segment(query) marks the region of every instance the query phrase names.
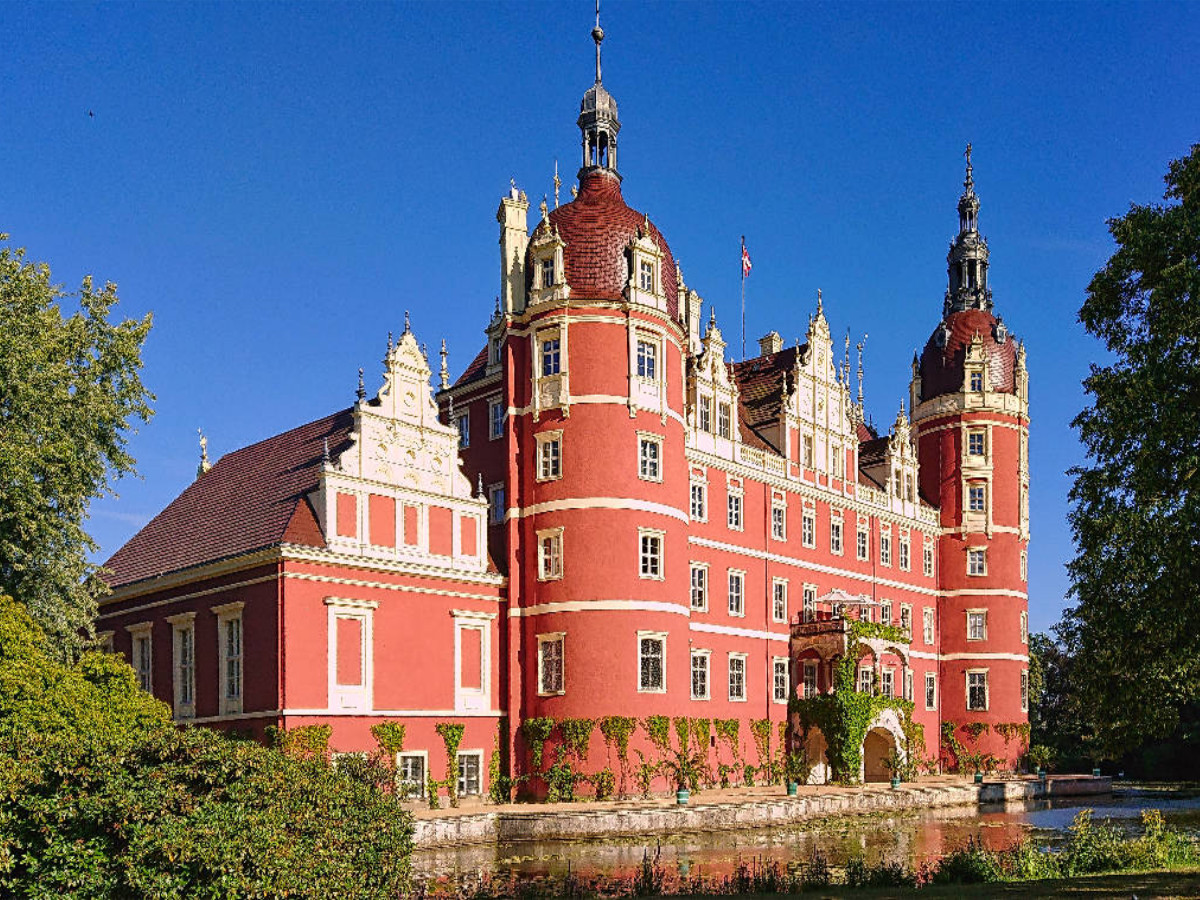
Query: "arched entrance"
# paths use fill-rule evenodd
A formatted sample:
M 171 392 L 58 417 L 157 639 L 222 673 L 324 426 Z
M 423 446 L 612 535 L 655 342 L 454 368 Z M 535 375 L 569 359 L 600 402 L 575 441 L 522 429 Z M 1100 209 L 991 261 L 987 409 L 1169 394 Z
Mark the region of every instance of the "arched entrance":
M 862 750 L 862 764 L 861 777 L 863 781 L 870 782 L 888 781 L 892 774 L 885 764 L 889 756 L 894 752 L 903 757 L 904 751 L 903 732 L 898 714 L 894 709 L 888 708 L 881 711 L 871 723 L 864 738 Z

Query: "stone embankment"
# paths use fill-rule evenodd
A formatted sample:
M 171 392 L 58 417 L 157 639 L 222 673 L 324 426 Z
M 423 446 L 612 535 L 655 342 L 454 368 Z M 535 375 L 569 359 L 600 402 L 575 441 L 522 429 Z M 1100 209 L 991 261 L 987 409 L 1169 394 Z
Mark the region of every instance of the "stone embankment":
M 1051 798 L 1111 794 L 1111 778 L 1080 776 L 1053 776 L 1042 782 L 1031 779 L 989 781 L 979 785 L 959 780 L 909 784 L 891 790 L 886 784 L 850 788 L 804 787 L 800 796 L 782 796 L 782 788 L 760 789 L 739 794 L 723 792 L 707 803 L 702 795 L 685 807 L 663 800 L 578 803 L 559 806 L 535 805 L 506 805 L 501 807 L 418 812 L 414 839 L 417 850 L 484 843 L 598 838 L 607 836 L 684 832 L 702 832 L 789 824 L 826 817 L 888 811 L 1002 803 Z

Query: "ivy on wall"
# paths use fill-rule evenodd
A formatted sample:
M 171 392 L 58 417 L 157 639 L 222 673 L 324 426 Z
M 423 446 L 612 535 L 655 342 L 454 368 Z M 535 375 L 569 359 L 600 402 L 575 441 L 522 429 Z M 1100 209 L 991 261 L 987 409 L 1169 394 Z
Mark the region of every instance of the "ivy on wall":
M 637 725 L 637 718 L 622 716 L 607 716 L 600 720 L 600 729 L 609 751 L 611 763 L 611 751 L 616 748 L 620 777 L 618 791 L 624 797 L 627 791 L 627 779 L 629 767 L 629 745 L 630 739 Z

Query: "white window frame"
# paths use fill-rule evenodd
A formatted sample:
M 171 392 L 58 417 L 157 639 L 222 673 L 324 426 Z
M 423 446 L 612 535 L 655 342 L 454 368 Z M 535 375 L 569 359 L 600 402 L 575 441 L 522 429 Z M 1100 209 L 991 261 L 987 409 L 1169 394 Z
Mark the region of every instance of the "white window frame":
M 690 565 L 689 581 L 690 607 L 693 611 L 702 612 L 707 612 L 709 607 L 709 563 L 701 563 L 692 561 Z
M 690 685 L 690 696 L 692 700 L 699 700 L 706 701 L 711 699 L 711 649 L 692 649 L 690 653 L 689 673 Z M 699 661 L 703 661 L 704 685 L 704 691 L 701 695 L 696 692 L 696 677 L 697 669 L 695 664 Z
M 774 656 L 772 660 L 772 667 L 771 671 L 772 679 L 772 701 L 777 704 L 787 704 L 790 690 L 790 661 L 788 657 L 782 657 Z M 782 689 L 781 691 L 780 670 L 782 665 Z
M 968 374 L 968 379 L 969 391 L 977 393 L 983 391 L 984 385 L 982 371 L 973 371 Z
M 933 577 L 934 573 L 934 546 L 932 541 L 927 538 L 923 542 L 923 572 L 926 577 Z
M 816 517 L 815 508 L 811 507 L 806 507 L 802 509 L 802 546 L 806 548 L 815 548 L 815 519 Z
M 899 539 L 898 556 L 899 567 L 901 571 L 910 571 L 911 567 L 911 548 L 910 537 L 902 534 Z
M 986 461 L 987 457 L 987 430 L 980 428 L 967 429 L 967 442 L 966 453 L 969 458 Z M 973 452 L 972 447 L 974 438 L 978 438 L 980 450 L 978 453 Z
M 891 531 L 890 526 L 881 529 L 879 537 L 879 565 L 884 566 L 891 567 L 892 563 L 891 554 Z
M 1020 672 L 1020 694 L 1021 712 L 1029 713 L 1029 673 L 1027 669 Z
M 496 614 L 478 611 L 454 609 L 450 613 L 454 620 L 455 635 L 454 662 L 455 712 L 485 712 L 491 709 L 491 633 Z M 462 685 L 462 635 L 467 630 L 479 631 L 480 659 L 479 688 Z
M 458 435 L 460 449 L 465 449 L 470 447 L 470 413 L 469 408 L 464 410 L 460 413 L 456 414 L 454 422 Z
M 881 603 L 880 623 L 890 627 L 893 623 L 893 606 L 892 601 L 886 600 Z
M 564 548 L 564 527 L 536 530 L 538 561 L 538 580 L 542 582 L 562 580 L 565 567 Z M 552 545 L 551 552 L 546 551 L 545 541 L 551 541 Z M 557 556 L 553 555 L 556 550 Z
M 537 646 L 537 690 L 538 696 L 561 696 L 565 694 L 565 643 L 566 631 L 536 634 Z M 547 688 L 546 681 L 545 655 L 547 645 L 558 645 L 559 664 L 558 669 L 558 686 Z
M 638 460 L 638 479 L 645 481 L 662 482 L 663 458 L 663 448 L 664 440 L 662 435 L 638 431 L 637 436 Z
M 859 561 L 868 561 L 870 558 L 869 526 L 860 523 L 857 529 L 856 548 L 856 556 Z
M 771 535 L 774 540 L 779 541 L 787 541 L 787 506 L 785 500 L 777 499 L 773 499 L 771 506 Z
M 905 667 L 903 670 L 903 699 L 910 702 L 914 702 L 914 674 L 911 668 Z
M 748 671 L 747 654 L 740 652 L 729 652 L 728 657 L 727 675 L 728 698 L 729 702 L 747 702 L 747 675 Z M 740 680 L 741 696 L 735 695 L 734 686 L 735 662 L 740 663 Z
M 744 570 L 731 569 L 727 571 L 727 609 L 730 617 L 745 617 L 745 582 L 746 574 Z M 736 612 L 734 606 L 735 592 L 733 586 L 737 584 L 736 598 L 738 602 Z
M 698 430 L 708 433 L 713 432 L 713 398 L 709 395 L 702 393 L 698 394 L 697 407 L 697 426 Z
M 640 290 L 649 293 L 656 293 L 655 284 L 656 280 L 655 273 L 655 261 L 651 259 L 638 258 L 638 284 Z
M 717 422 L 716 435 L 721 438 L 728 439 L 732 439 L 733 419 L 732 405 L 728 402 L 717 401 Z
M 923 637 L 924 643 L 928 646 L 933 646 L 936 642 L 936 624 L 935 611 L 934 607 L 927 606 L 923 608 Z
M 639 575 L 640 579 L 661 581 L 665 579 L 665 540 L 666 532 L 660 529 L 638 528 Z
M 1024 611 L 1020 613 L 1020 626 L 1021 644 L 1028 644 L 1029 633 L 1028 626 L 1028 613 Z
M 842 556 L 844 551 L 844 516 L 840 513 L 831 513 L 830 528 L 830 552 L 835 555 Z
M 137 676 L 139 687 L 147 693 L 153 694 L 153 622 L 147 621 L 125 627 L 131 638 L 131 651 L 130 660 Z M 144 658 L 139 652 L 140 647 L 144 647 L 146 651 Z
M 740 532 L 744 530 L 744 494 L 741 488 L 730 488 L 727 495 L 727 526 L 731 530 Z
M 196 680 L 195 676 L 196 656 L 196 647 L 195 612 L 185 612 L 167 617 L 166 621 L 172 626 L 172 646 L 173 718 L 179 720 L 195 718 L 196 712 Z M 190 646 L 190 660 L 186 668 L 182 662 L 184 646 Z
M 801 448 L 802 464 L 805 469 L 812 470 L 815 468 L 814 462 L 815 458 L 814 447 L 814 438 L 812 434 L 803 434 L 801 441 Z
M 221 715 L 232 715 L 242 713 L 244 705 L 244 683 L 245 633 L 243 616 L 244 602 L 238 601 L 212 607 L 211 610 L 217 618 L 218 666 L 218 687 L 219 709 Z M 231 622 L 237 622 L 238 636 L 238 656 L 231 660 L 229 653 L 227 628 Z M 230 693 L 231 674 L 238 690 L 235 697 Z M 235 663 L 235 668 L 231 670 L 230 664 Z
M 858 689 L 861 693 L 874 694 L 874 669 L 869 666 L 860 666 L 859 670 Z
M 488 401 L 489 409 L 489 440 L 498 440 L 504 437 L 504 426 L 507 415 L 507 409 L 501 399 L 493 398 Z
M 424 799 L 426 795 L 426 783 L 429 776 L 428 750 L 413 750 L 411 751 L 402 751 L 396 754 L 396 781 L 398 787 L 411 785 L 413 789 L 405 799 Z M 403 768 L 403 762 L 404 758 L 420 759 L 422 776 L 419 783 L 407 779 L 402 776 Z
M 647 335 L 639 333 L 636 339 L 635 354 L 635 376 L 644 383 L 658 383 L 661 379 L 661 366 L 662 358 L 660 341 Z
M 881 667 L 881 695 L 885 697 L 895 698 L 895 670 L 891 667 Z
M 788 578 L 772 577 L 772 621 L 785 624 L 788 620 Z M 782 599 L 782 616 L 780 612 L 780 603 Z
M 937 709 L 937 684 L 936 673 L 932 672 L 926 672 L 924 680 L 925 684 L 924 688 L 925 706 L 926 711 Z
M 367 712 L 373 708 L 373 614 L 379 602 L 327 596 L 324 601 L 327 608 L 327 689 L 328 705 L 331 712 Z M 343 618 L 360 620 L 360 635 L 361 685 L 340 685 L 337 681 L 337 620 Z M 456 681 L 458 659 L 456 654 Z
M 707 522 L 708 499 L 707 494 L 707 482 L 693 477 L 690 481 L 689 508 L 690 520 L 700 522 Z
M 1028 578 L 1028 565 L 1027 550 L 1020 550 L 1020 577 L 1023 582 L 1027 582 Z
M 987 610 L 980 608 L 966 610 L 966 639 L 969 641 L 986 641 L 988 636 Z M 978 635 L 972 635 L 972 624 L 977 621 L 980 626 Z
M 907 631 L 911 637 L 912 631 L 912 608 L 911 604 L 905 603 L 900 603 L 900 610 L 899 627 Z
M 987 712 L 990 707 L 990 681 L 987 667 L 978 669 L 967 669 L 964 674 L 965 694 L 965 709 L 970 712 Z M 971 702 L 971 677 L 973 676 L 982 676 L 983 697 L 984 703 L 982 707 L 972 707 Z
M 985 514 L 987 510 L 987 494 L 986 483 L 981 481 L 968 482 L 968 498 L 967 513 Z
M 459 750 L 457 754 L 459 773 L 458 796 L 482 796 L 486 790 L 485 779 L 485 772 L 483 764 L 483 749 L 472 749 L 470 750 Z M 464 757 L 472 757 L 476 760 L 478 787 L 476 791 L 466 790 L 467 780 L 466 769 L 462 764 Z
M 975 547 L 967 548 L 967 572 L 968 576 L 977 577 L 982 577 L 987 575 L 987 567 L 986 548 Z
M 666 648 L 668 636 L 666 632 L 639 630 L 637 634 L 637 693 L 646 693 L 665 694 L 667 689 L 667 659 Z M 644 686 L 642 677 L 643 647 L 643 641 L 657 641 L 661 649 L 661 684 L 657 686 Z
M 537 339 L 538 353 L 537 370 L 542 378 L 553 378 L 561 375 L 563 371 L 562 358 L 562 340 L 560 331 L 553 331 L 540 334 Z M 553 370 L 547 372 L 547 367 Z
M 557 480 L 562 477 L 563 465 L 563 432 L 559 430 L 538 433 L 535 437 L 535 447 L 537 455 L 536 466 L 536 481 L 543 482 Z M 557 444 L 557 459 L 553 454 L 547 455 L 546 447 L 551 444 Z
M 802 621 L 807 622 L 815 620 L 816 616 L 817 585 L 805 583 L 802 587 Z
M 811 659 L 805 659 L 803 662 L 803 672 L 802 683 L 804 687 L 804 697 L 805 699 L 815 696 L 819 693 L 819 676 L 818 661 Z M 810 693 L 809 686 L 811 682 L 812 690 Z M 811 680 L 809 676 L 811 671 Z

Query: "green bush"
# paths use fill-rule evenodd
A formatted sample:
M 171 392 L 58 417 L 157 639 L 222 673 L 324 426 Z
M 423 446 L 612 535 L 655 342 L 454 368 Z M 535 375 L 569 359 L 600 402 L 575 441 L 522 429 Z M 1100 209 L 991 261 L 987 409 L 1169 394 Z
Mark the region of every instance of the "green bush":
M 91 652 L 71 667 L 55 661 L 23 608 L 0 596 L 0 895 L 71 898 L 309 896 L 394 897 L 406 890 L 412 841 L 412 819 L 390 796 L 315 759 L 298 759 L 247 741 L 233 741 L 204 728 L 176 729 L 165 707 L 138 689 L 133 671 L 116 656 Z
M 972 837 L 965 846 L 951 852 L 938 861 L 927 876 L 927 880 L 934 884 L 962 884 L 993 883 L 1003 880 L 1003 872 L 997 855 L 985 848 L 977 838 Z

